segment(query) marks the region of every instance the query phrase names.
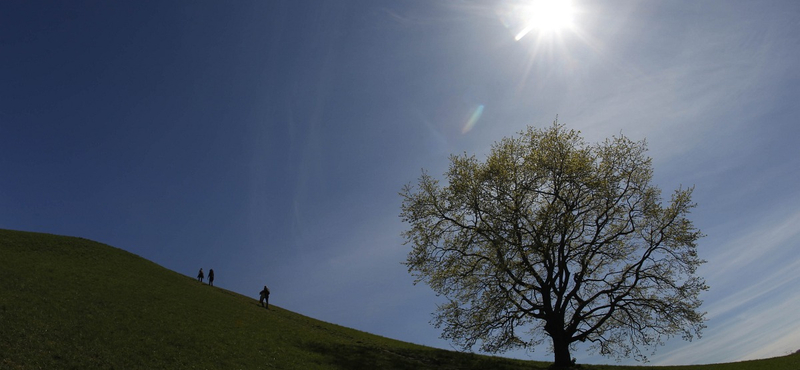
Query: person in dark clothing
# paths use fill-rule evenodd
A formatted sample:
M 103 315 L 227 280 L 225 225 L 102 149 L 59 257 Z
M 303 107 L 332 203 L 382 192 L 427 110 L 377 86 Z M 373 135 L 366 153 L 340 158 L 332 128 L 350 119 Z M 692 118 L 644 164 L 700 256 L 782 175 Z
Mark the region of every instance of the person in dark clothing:
M 267 310 L 268 308 L 268 301 L 270 292 L 266 285 L 265 285 L 263 290 L 260 293 L 260 304 L 266 308 Z
M 203 270 L 201 267 L 197 276 L 198 281 L 202 283 L 204 278 L 204 275 Z
M 214 270 L 212 269 L 210 269 L 208 275 L 208 281 L 210 286 L 213 286 L 214 276 Z

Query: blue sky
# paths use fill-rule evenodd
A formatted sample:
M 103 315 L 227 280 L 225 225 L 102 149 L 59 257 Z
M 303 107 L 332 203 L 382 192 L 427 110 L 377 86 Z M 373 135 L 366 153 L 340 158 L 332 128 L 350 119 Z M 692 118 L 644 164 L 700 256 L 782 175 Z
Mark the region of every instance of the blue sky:
M 783 355 L 800 349 L 800 145 L 800 71 L 800 3 L 793 1 L 573 1 L 573 25 L 551 33 L 535 30 L 515 41 L 527 18 L 520 10 L 526 1 L 377 1 L 49 2 L 0 2 L 0 227 L 85 237 L 119 247 L 191 277 L 202 267 L 215 269 L 217 286 L 255 297 L 263 284 L 269 285 L 274 304 L 312 317 L 404 341 L 449 348 L 429 322 L 438 300 L 426 285 L 416 285 L 402 264 L 410 247 L 402 245 L 399 190 L 417 179 L 423 168 L 436 176 L 446 171 L 449 154 L 466 152 L 483 158 L 492 143 L 530 126 L 548 126 L 555 117 L 593 142 L 621 133 L 648 142 L 658 184 L 667 194 L 679 186 L 695 186 L 693 221 L 707 236 L 699 242 L 700 255 L 708 261 L 700 271 L 712 289 L 702 296 L 709 320 L 703 339 L 689 343 L 674 339 L 650 357 L 653 364 L 686 364 L 734 361 Z M 518 358 L 552 360 L 544 346 L 531 353 L 507 353 Z M 614 362 L 578 350 L 575 355 L 583 363 Z

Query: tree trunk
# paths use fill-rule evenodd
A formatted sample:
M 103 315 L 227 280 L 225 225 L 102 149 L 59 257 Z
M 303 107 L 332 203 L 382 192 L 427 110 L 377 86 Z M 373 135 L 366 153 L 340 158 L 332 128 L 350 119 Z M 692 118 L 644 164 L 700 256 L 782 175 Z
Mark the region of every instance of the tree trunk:
M 568 369 L 573 365 L 570 352 L 569 345 L 565 338 L 560 335 L 552 337 L 553 343 L 553 349 L 555 357 L 554 363 L 552 367 L 554 369 Z

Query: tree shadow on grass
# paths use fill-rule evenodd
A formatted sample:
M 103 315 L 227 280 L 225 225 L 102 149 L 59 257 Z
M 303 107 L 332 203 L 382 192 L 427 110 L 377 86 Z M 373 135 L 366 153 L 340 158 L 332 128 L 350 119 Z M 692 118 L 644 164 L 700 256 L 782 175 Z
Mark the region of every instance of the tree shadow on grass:
M 547 369 L 549 364 L 470 354 L 430 348 L 414 349 L 383 348 L 360 343 L 350 345 L 334 343 L 320 343 L 316 342 L 303 344 L 308 350 L 324 356 L 323 362 L 341 369 L 356 370 L 371 370 L 376 369 L 399 370 L 430 369 L 461 370 L 478 370 L 482 369 L 503 370 L 532 370 Z

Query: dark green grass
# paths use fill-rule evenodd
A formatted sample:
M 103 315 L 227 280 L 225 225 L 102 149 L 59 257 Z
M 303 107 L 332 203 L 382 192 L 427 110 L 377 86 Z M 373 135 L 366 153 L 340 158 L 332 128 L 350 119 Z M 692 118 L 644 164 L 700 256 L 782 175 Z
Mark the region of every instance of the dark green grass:
M 545 369 L 549 364 L 459 353 L 409 344 L 319 321 L 273 306 L 268 310 L 263 309 L 255 299 L 203 284 L 124 251 L 85 239 L 16 231 L 0 230 L 0 369 Z M 663 368 L 668 369 L 723 370 L 758 369 L 800 369 L 800 356 L 796 355 L 761 361 L 717 365 Z M 635 367 L 583 366 L 589 370 L 612 369 L 642 369 Z

